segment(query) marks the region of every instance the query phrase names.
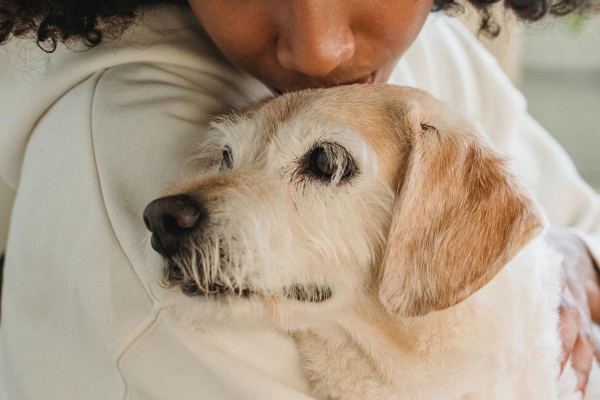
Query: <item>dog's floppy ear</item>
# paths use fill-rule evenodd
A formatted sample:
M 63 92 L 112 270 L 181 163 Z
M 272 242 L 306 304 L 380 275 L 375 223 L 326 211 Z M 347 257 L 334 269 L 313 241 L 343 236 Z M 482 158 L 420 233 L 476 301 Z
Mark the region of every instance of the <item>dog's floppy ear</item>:
M 542 230 L 544 219 L 536 204 L 529 198 L 508 170 L 503 159 L 485 144 L 472 125 L 447 116 L 436 122 L 428 122 L 418 104 L 411 104 L 404 115 L 403 130 L 408 130 L 410 151 L 407 169 L 397 197 L 380 279 L 379 298 L 389 312 L 403 316 L 422 316 L 432 311 L 445 309 L 462 301 L 492 279 L 511 258 L 530 240 Z

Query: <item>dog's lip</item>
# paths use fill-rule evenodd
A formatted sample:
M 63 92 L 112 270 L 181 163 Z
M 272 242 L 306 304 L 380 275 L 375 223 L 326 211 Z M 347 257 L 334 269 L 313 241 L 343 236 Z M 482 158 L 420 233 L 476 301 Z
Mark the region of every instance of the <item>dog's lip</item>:
M 289 299 L 306 302 L 319 303 L 329 300 L 332 296 L 332 289 L 328 286 L 311 285 L 307 286 L 299 285 L 292 285 L 292 286 L 284 288 L 284 296 Z
M 217 283 L 210 283 L 210 284 L 199 286 L 196 283 L 186 288 L 182 287 L 182 290 L 185 295 L 191 297 L 209 297 L 232 296 L 244 298 L 248 298 L 258 293 L 249 288 L 243 287 L 233 287 Z
M 219 297 L 226 296 L 244 298 L 260 295 L 260 293 L 249 288 L 231 287 L 217 283 L 211 283 L 201 288 L 197 285 L 183 290 L 184 294 L 190 297 L 202 296 L 205 297 Z M 307 287 L 300 285 L 292 285 L 283 288 L 282 293 L 285 298 L 292 300 L 305 302 L 318 303 L 324 302 L 332 297 L 332 290 L 327 286 L 310 285 Z M 270 296 L 261 296 L 265 298 Z

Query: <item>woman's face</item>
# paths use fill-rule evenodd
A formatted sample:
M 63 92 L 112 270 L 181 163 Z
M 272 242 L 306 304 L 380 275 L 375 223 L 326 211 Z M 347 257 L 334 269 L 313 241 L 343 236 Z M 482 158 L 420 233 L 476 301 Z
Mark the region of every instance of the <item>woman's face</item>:
M 259 79 L 274 90 L 282 92 L 311 88 L 336 86 L 340 84 L 386 82 L 399 59 L 418 35 L 432 6 L 432 0 L 189 0 L 192 9 L 210 36 L 223 53 L 234 63 Z

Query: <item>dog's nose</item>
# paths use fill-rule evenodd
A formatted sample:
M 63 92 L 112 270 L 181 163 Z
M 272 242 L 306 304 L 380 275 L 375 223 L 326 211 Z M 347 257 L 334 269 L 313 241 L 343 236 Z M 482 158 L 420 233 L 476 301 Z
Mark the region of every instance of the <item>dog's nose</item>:
M 143 214 L 144 221 L 148 229 L 153 233 L 151 243 L 153 249 L 165 256 L 173 255 L 179 249 L 181 241 L 192 232 L 196 230 L 205 218 L 205 214 L 199 204 L 190 197 L 186 195 L 177 195 L 157 199 L 148 204 Z

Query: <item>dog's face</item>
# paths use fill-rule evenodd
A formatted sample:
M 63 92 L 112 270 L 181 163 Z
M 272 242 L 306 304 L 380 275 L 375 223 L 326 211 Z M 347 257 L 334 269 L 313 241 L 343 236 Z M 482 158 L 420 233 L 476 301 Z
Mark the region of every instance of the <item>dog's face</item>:
M 489 281 L 522 246 L 540 230 L 541 220 L 537 210 L 506 169 L 502 160 L 486 146 L 474 125 L 422 91 L 388 86 L 353 86 L 288 94 L 257 106 L 243 114 L 217 121 L 199 156 L 203 173 L 169 188 L 168 195 L 149 204 L 143 216 L 152 233 L 152 246 L 164 257 L 163 282 L 203 302 L 234 305 L 249 303 L 294 309 L 316 307 L 325 303 L 350 304 L 365 296 L 377 297 L 390 313 L 408 316 L 422 315 L 457 304 Z

